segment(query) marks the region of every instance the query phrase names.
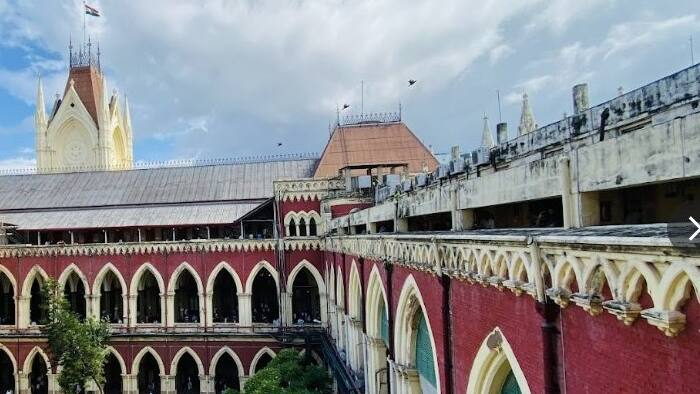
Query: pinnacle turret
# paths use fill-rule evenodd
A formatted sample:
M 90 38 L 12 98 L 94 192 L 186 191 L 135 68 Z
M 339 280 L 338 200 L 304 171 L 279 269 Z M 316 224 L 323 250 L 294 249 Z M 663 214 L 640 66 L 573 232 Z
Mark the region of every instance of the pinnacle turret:
M 523 135 L 533 131 L 538 128 L 530 106 L 527 93 L 523 93 L 523 97 L 520 124 L 518 128 L 518 134 Z
M 483 120 L 484 119 L 483 129 L 482 134 L 482 138 L 481 147 L 484 148 L 489 149 L 495 146 L 491 131 L 490 130 L 488 122 L 488 118 L 485 113 Z

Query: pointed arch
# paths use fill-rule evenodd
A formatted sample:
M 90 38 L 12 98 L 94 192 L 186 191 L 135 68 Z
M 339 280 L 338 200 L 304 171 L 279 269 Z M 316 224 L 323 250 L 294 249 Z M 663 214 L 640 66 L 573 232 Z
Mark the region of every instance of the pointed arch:
M 198 374 L 201 376 L 205 375 L 205 372 L 203 364 L 197 353 L 193 351 L 190 347 L 186 346 L 180 349 L 175 355 L 172 360 L 170 367 L 170 375 L 175 376 L 177 372 L 177 366 L 182 356 L 186 353 L 190 355 L 194 360 L 197 365 L 198 369 Z
M 21 295 L 24 297 L 29 297 L 34 280 L 37 276 L 41 281 L 45 283 L 49 279 L 49 275 L 43 270 L 43 268 L 38 265 L 34 265 L 26 275 L 23 283 Z
M 179 277 L 185 270 L 189 272 L 195 280 L 200 294 L 203 292 L 204 287 L 200 277 L 196 270 L 187 262 L 182 262 L 173 272 L 170 276 L 169 282 L 167 288 L 169 293 L 174 293 L 176 284 Z
M 256 368 L 259 361 L 264 354 L 266 354 L 270 356 L 273 360 L 276 356 L 275 352 L 270 349 L 269 347 L 265 346 L 258 351 L 254 357 L 251 363 L 249 370 L 249 376 L 253 376 L 255 373 Z
M 665 273 L 659 285 L 659 297 L 661 301 L 660 308 L 665 310 L 674 311 L 678 311 L 687 301 L 693 289 L 700 302 L 700 269 L 695 266 L 683 266 L 679 264 L 671 264 Z
M 229 273 L 233 278 L 235 282 L 238 292 L 242 292 L 244 289 L 241 279 L 236 271 L 228 262 L 223 261 L 218 264 L 215 267 L 211 272 L 208 279 L 206 287 L 206 294 L 212 294 L 213 292 L 214 284 L 217 277 L 221 271 L 225 271 Z
M 39 356 L 44 360 L 48 373 L 51 373 L 52 370 L 49 357 L 43 349 L 38 346 L 34 346 L 31 350 L 27 355 L 24 360 L 22 372 L 27 373 L 32 370 L 32 364 L 35 357 Z
M 387 393 L 388 389 L 388 372 L 387 347 L 389 345 L 388 324 L 388 309 L 385 289 L 376 264 L 372 266 L 368 282 L 365 304 L 366 328 L 367 335 L 370 346 L 368 346 L 366 383 L 368 388 L 368 392 L 383 394 Z
M 366 316 L 367 320 L 366 324 L 367 330 L 367 334 L 375 338 L 381 338 L 381 316 L 377 313 L 381 312 L 377 308 L 383 303 L 386 312 L 388 309 L 387 299 L 385 287 L 376 265 L 374 265 L 370 273 L 367 288 L 367 293 L 365 305 Z
M 279 275 L 277 271 L 268 261 L 262 260 L 255 265 L 252 269 L 247 278 L 245 286 L 245 292 L 251 295 L 254 280 L 257 275 L 262 269 L 266 269 L 272 276 L 275 281 L 278 293 L 279 291 Z
M 356 261 L 353 259 L 351 265 L 348 289 L 348 314 L 353 318 L 362 320 L 362 307 L 361 303 L 362 299 L 362 290 L 360 276 Z
M 13 288 L 13 293 L 12 291 L 13 296 L 17 297 L 18 295 L 17 291 L 19 291 L 16 280 L 14 276 L 5 266 L 1 265 L 0 266 L 0 273 L 5 275 L 8 279 Z
M 128 302 L 127 287 L 126 282 L 118 269 L 111 263 L 111 262 L 104 265 L 97 274 L 93 282 L 92 294 L 93 296 L 93 310 L 98 317 L 103 318 L 107 317 L 112 323 L 126 322 L 128 318 L 127 306 Z M 104 300 L 102 299 L 103 283 L 110 273 L 116 278 L 121 288 L 121 296 L 112 295 L 113 288 L 104 289 L 111 296 Z M 119 314 L 119 298 L 121 298 L 121 311 Z
M 166 373 L 165 367 L 163 362 L 159 354 L 151 346 L 146 346 L 140 350 L 134 358 L 132 363 L 131 374 L 136 376 L 139 372 L 140 363 L 146 354 L 150 354 L 156 361 L 158 365 L 160 375 L 165 375 Z
M 137 307 L 139 288 L 140 283 L 145 273 L 148 272 L 154 277 L 159 288 L 160 319 L 159 320 L 161 325 L 165 325 L 165 302 L 164 298 L 165 292 L 165 287 L 163 279 L 159 271 L 150 263 L 146 262 L 141 265 L 136 271 L 132 277 L 129 289 L 129 307 L 128 311 L 129 319 L 129 326 L 134 327 L 137 323 Z
M 27 274 L 24 279 L 22 286 L 20 301 L 16 306 L 19 310 L 17 311 L 18 319 L 17 323 L 19 328 L 22 329 L 29 327 L 33 317 L 35 317 L 35 322 L 40 323 L 41 318 L 45 317 L 38 307 L 37 303 L 42 303 L 40 295 L 38 300 L 32 300 L 32 291 L 35 280 L 41 288 L 50 278 L 43 268 L 38 265 L 34 265 Z M 34 310 L 36 315 L 32 316 L 32 310 Z
M 425 324 L 425 331 L 424 335 L 426 336 L 432 352 L 432 368 L 434 368 L 435 384 L 435 389 L 437 393 L 441 392 L 440 373 L 436 350 L 436 344 L 429 314 L 420 291 L 412 274 L 410 274 L 405 280 L 401 290 L 397 305 L 394 329 L 394 345 L 395 359 L 398 364 L 418 367 L 415 362 L 417 349 L 419 329 L 419 323 Z M 420 388 L 412 387 L 409 392 L 419 392 Z M 422 316 L 423 322 L 420 321 Z
M 10 360 L 12 364 L 14 369 L 14 373 L 18 373 L 19 372 L 17 362 L 9 348 L 8 348 L 4 345 L 0 343 L 0 352 L 4 352 L 8 357 Z
M 92 291 L 93 295 L 100 295 L 100 287 L 106 275 L 110 272 L 112 272 L 118 280 L 125 294 L 128 288 L 125 281 L 123 276 L 119 270 L 110 262 L 102 267 L 95 277 L 93 284 Z
M 511 371 L 522 393 L 527 394 L 531 393 L 529 386 L 522 370 L 508 341 L 501 331 L 497 326 L 484 340 L 481 345 L 474 360 L 469 377 L 467 389 L 467 394 L 499 394 Z
M 323 277 L 316 267 L 305 259 L 304 259 L 293 268 L 288 277 L 287 284 L 287 296 L 288 300 L 287 311 L 287 321 L 293 323 L 292 319 L 293 309 L 293 295 L 294 283 L 299 273 L 304 269 L 308 270 L 315 280 L 318 291 L 321 322 L 324 324 L 327 322 L 327 289 Z
M 167 316 L 169 326 L 170 325 L 183 322 L 175 318 L 176 314 L 176 292 L 179 280 L 184 272 L 186 272 L 194 279 L 197 289 L 197 297 L 196 314 L 200 326 L 204 326 L 205 322 L 204 307 L 204 288 L 201 279 L 195 269 L 188 262 L 182 262 L 173 272 L 170 276 L 167 295 L 168 294 L 166 307 L 168 311 Z M 195 306 L 193 301 L 191 306 Z
M 238 376 L 241 377 L 245 376 L 245 370 L 241 361 L 238 355 L 228 346 L 224 346 L 217 351 L 212 358 L 209 368 L 209 376 L 215 376 L 216 368 L 220 359 L 224 354 L 228 354 L 234 361 L 237 367 L 238 371 Z
M 117 360 L 119 364 L 121 369 L 121 373 L 124 375 L 128 374 L 128 372 L 125 361 L 121 355 L 115 348 L 111 346 L 107 346 L 105 349 L 107 352 L 113 354 Z

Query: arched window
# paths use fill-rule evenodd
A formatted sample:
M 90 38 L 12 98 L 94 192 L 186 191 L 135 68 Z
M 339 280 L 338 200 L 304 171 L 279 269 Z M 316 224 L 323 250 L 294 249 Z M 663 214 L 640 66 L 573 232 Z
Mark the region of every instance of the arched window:
M 140 280 L 138 288 L 137 301 L 137 323 L 158 323 L 161 318 L 160 288 L 157 281 L 151 270 L 146 270 Z
M 228 388 L 239 392 L 240 388 L 239 375 L 238 367 L 232 357 L 228 353 L 224 353 L 219 359 L 216 365 L 215 374 L 215 390 L 216 394 L 225 393 Z
M 306 236 L 307 234 L 306 222 L 304 218 L 301 218 L 299 221 L 299 236 Z
M 5 273 L 0 272 L 0 325 L 15 325 L 15 313 L 14 288 L 11 282 Z
M 428 325 L 422 312 L 418 312 L 417 320 L 418 319 L 415 348 L 415 365 L 420 377 L 422 387 L 426 387 L 425 382 L 429 383 L 432 388 L 436 387 L 436 381 L 435 368 L 433 356 L 433 350 Z M 425 392 L 429 390 L 424 390 Z
M 0 393 L 14 393 L 16 392 L 14 376 L 14 366 L 8 354 L 4 351 L 0 349 Z
M 315 218 L 311 217 L 309 221 L 309 225 L 310 231 L 309 235 L 312 236 L 317 236 L 318 232 L 317 225 Z
M 263 353 L 260 357 L 257 362 L 254 372 L 257 373 L 261 370 L 265 368 L 272 360 L 273 359 L 271 355 L 267 353 Z
M 175 291 L 175 322 L 199 322 L 199 307 L 198 286 L 192 274 L 187 270 L 183 270 L 177 280 Z
M 262 268 L 257 274 L 253 282 L 252 291 L 252 305 L 253 311 L 252 315 L 254 323 L 272 323 L 279 319 L 279 307 L 276 282 L 271 273 L 266 268 Z
M 119 361 L 115 355 L 111 352 L 107 355 L 104 367 L 104 375 L 105 379 L 104 388 L 104 394 L 118 394 L 122 393 L 122 370 Z
M 176 393 L 181 394 L 191 394 L 200 393 L 200 387 L 198 367 L 196 362 L 189 353 L 184 353 L 181 357 L 178 362 L 176 376 Z
M 42 292 L 42 286 L 41 279 L 37 276 L 32 283 L 30 299 L 30 320 L 32 324 L 42 324 L 46 319 L 46 310 L 44 307 L 45 302 L 43 293 Z
M 32 394 L 48 394 L 48 382 L 46 362 L 39 353 L 35 353 L 31 366 L 31 371 L 29 375 L 30 390 Z
M 85 287 L 82 280 L 74 270 L 69 276 L 64 285 L 64 295 L 69 304 L 69 308 L 83 320 L 86 316 L 86 308 Z
M 380 303 L 379 315 L 380 331 L 381 338 L 386 346 L 389 347 L 389 327 L 385 304 L 384 304 L 383 299 Z
M 138 382 L 138 389 L 140 394 L 153 394 L 160 393 L 160 371 L 159 366 L 155 358 L 151 353 L 147 353 L 140 361 L 137 380 Z
M 213 290 L 213 321 L 219 323 L 238 322 L 238 305 L 237 294 L 238 290 L 234 279 L 230 273 L 223 268 L 218 274 L 215 280 Z
M 114 273 L 110 271 L 104 277 L 100 289 L 100 314 L 101 318 L 106 319 L 111 323 L 122 323 L 123 315 L 123 307 L 122 288 L 120 282 Z
M 297 235 L 297 232 L 296 223 L 294 219 L 291 219 L 289 223 L 288 232 L 288 236 L 292 237 Z
M 292 314 L 294 323 L 321 323 L 321 315 L 319 290 L 315 279 L 311 272 L 306 268 L 301 268 L 294 280 L 292 296 Z

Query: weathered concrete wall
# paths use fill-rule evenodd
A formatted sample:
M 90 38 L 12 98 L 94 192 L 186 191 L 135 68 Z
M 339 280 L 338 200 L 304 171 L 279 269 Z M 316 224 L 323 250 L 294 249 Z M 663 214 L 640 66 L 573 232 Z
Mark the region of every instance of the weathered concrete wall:
M 517 167 L 511 168 L 460 182 L 458 208 L 464 209 L 502 204 L 557 196 L 561 194 L 559 183 L 559 165 L 557 156 L 543 160 L 535 161 Z
M 398 204 L 398 217 L 405 217 L 432 214 L 442 212 L 449 212 L 451 209 L 451 203 L 449 187 L 435 184 L 426 188 L 407 194 L 403 195 Z
M 579 148 L 575 152 L 576 169 L 573 174 L 577 181 L 579 191 L 586 192 L 636 185 L 653 182 L 673 180 L 700 174 L 700 131 L 698 114 L 694 113 L 685 117 L 665 119 L 655 122 L 642 129 Z

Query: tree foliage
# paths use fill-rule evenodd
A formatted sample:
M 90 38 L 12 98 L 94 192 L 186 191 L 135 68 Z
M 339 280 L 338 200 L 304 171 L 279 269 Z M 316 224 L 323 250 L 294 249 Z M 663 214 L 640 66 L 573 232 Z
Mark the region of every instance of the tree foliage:
M 44 330 L 47 335 L 52 362 L 61 367 L 58 383 L 64 393 L 76 393 L 85 389 L 87 383 L 91 381 L 95 383 L 101 392 L 104 384 L 104 365 L 107 353 L 106 346 L 106 341 L 109 334 L 109 327 L 107 322 L 90 318 L 83 320 L 71 310 L 68 303 L 55 280 L 49 280 L 43 290 L 46 302 L 47 315 Z
M 250 394 L 330 394 L 332 381 L 325 369 L 314 364 L 310 358 L 301 355 L 291 348 L 281 351 L 265 368 L 258 372 L 245 383 L 245 393 Z

